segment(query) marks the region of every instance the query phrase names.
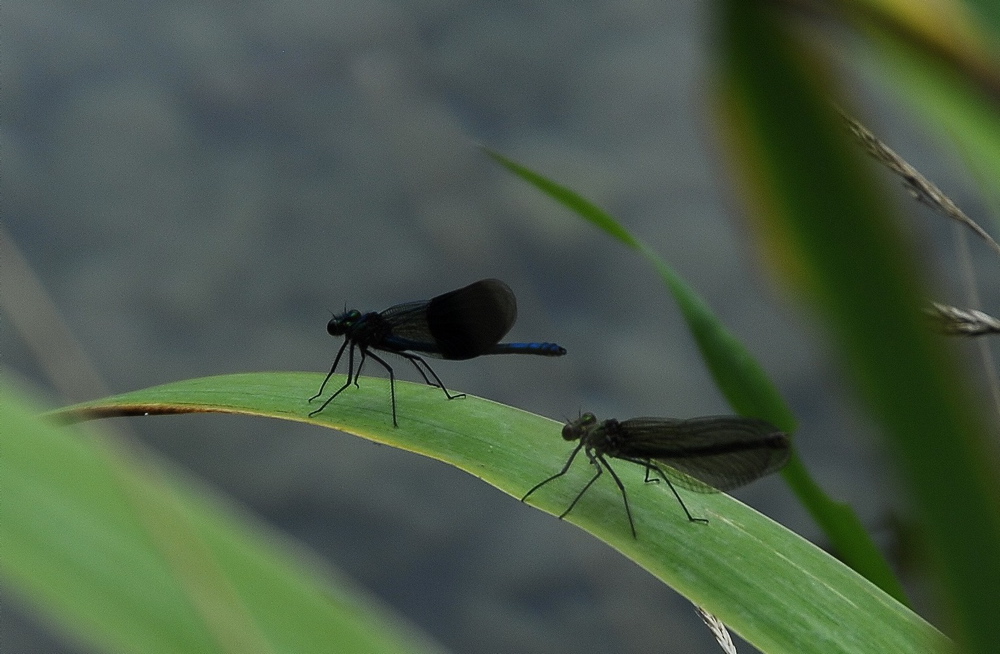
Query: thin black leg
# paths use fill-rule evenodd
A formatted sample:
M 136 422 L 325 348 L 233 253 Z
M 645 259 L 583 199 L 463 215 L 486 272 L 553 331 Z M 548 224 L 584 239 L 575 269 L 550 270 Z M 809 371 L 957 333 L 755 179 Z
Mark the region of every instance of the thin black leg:
M 348 352 L 349 354 L 349 368 L 345 384 L 334 393 L 316 410 L 308 414 L 311 417 L 323 411 L 340 393 L 351 385 L 354 374 L 354 354 L 355 346 L 352 342 Z
M 633 537 L 637 539 L 637 536 L 625 488 L 622 482 L 613 469 L 602 455 L 598 454 L 596 457 L 598 461 L 606 467 L 616 483 L 620 490 L 625 504 L 626 511 Z
M 596 466 L 597 472 L 578 494 L 574 499 L 569 506 L 558 518 L 562 519 L 569 514 L 582 497 L 603 473 L 603 469 L 596 459 L 592 459 L 592 463 Z
M 390 376 L 390 388 L 393 423 L 394 427 L 398 427 L 398 424 L 396 414 L 396 402 L 394 390 L 394 372 L 392 367 L 388 365 L 385 361 L 370 351 L 364 353 L 369 356 L 384 367 L 388 372 Z M 357 379 L 355 375 L 355 384 Z
M 310 403 L 317 398 L 321 396 L 326 384 L 334 373 L 343 353 L 349 342 L 346 338 L 335 358 L 335 360 L 328 374 L 325 378 L 317 394 L 307 400 Z
M 693 517 L 680 496 L 675 487 L 661 468 L 651 461 L 643 462 L 642 463 L 647 466 L 647 475 L 650 468 L 655 469 L 661 478 L 665 481 L 684 511 L 689 521 L 708 524 L 708 520 L 704 518 L 699 518 Z
M 573 462 L 575 458 L 583 446 L 582 441 L 574 450 L 561 471 L 537 484 L 528 491 L 521 499 L 523 503 L 527 498 L 529 496 L 538 489 L 553 480 L 566 474 Z
M 426 367 L 426 362 L 422 358 L 412 355 L 412 357 L 404 355 L 414 366 L 422 377 L 426 384 L 431 386 L 438 387 L 441 385 L 432 381 L 418 364 L 417 361 L 423 362 Z
M 429 385 L 439 387 L 445 394 L 448 399 L 454 399 L 467 396 L 463 393 L 452 395 L 446 388 L 443 383 L 433 370 L 422 357 L 408 353 L 402 352 L 398 354 L 411 361 L 424 378 L 425 382 Z M 436 383 L 432 383 L 423 372 L 417 362 L 421 363 L 431 375 L 434 379 Z
M 360 375 L 368 354 L 367 350 L 363 348 L 360 349 L 361 355 L 359 364 L 354 374 L 354 380 L 353 382 L 356 388 L 360 388 L 358 381 Z

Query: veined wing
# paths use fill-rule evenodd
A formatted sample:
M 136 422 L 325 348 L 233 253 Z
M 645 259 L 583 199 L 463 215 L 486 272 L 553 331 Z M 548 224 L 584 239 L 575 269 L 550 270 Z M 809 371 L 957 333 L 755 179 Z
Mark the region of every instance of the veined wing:
M 789 437 L 767 421 L 737 416 L 709 416 L 688 419 L 636 418 L 619 422 L 622 435 L 618 450 L 619 456 L 636 459 L 653 459 L 678 484 L 691 490 L 703 492 L 732 490 L 778 470 L 786 464 L 791 454 Z M 667 466 L 684 475 L 673 475 Z
M 427 318 L 428 301 L 416 301 L 392 306 L 378 314 L 391 326 L 391 332 L 383 341 L 393 349 L 402 350 L 411 350 L 434 357 L 442 357 L 440 350 L 431 333 Z

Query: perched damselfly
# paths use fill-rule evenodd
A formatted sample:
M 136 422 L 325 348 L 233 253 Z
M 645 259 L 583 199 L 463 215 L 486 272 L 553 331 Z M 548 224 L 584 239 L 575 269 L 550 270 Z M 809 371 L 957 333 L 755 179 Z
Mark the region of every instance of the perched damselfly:
M 327 330 L 330 335 L 346 337 L 319 391 L 309 402 L 321 396 L 344 352 L 348 348 L 348 370 L 346 382 L 317 409 L 311 412 L 310 417 L 319 413 L 335 398 L 357 380 L 367 358 L 373 359 L 389 372 L 393 422 L 397 426 L 393 368 L 372 350 L 398 355 L 410 361 L 429 385 L 440 387 L 450 400 L 463 394 L 451 395 L 438 376 L 418 353 L 435 358 L 463 360 L 489 354 L 529 354 L 547 356 L 563 356 L 567 351 L 555 343 L 499 343 L 517 320 L 516 298 L 504 282 L 494 279 L 485 279 L 428 300 L 399 304 L 380 312 L 365 313 L 352 309 L 335 316 L 328 323 Z M 361 353 L 358 365 L 354 366 L 355 348 Z
M 789 436 L 767 421 L 737 416 L 710 416 L 685 419 L 663 418 L 635 418 L 621 421 L 610 419 L 599 422 L 593 413 L 585 413 L 563 426 L 562 435 L 566 441 L 579 441 L 562 470 L 534 486 L 522 498 L 522 502 L 544 485 L 566 474 L 582 448 L 596 469 L 595 473 L 559 518 L 565 517 L 606 468 L 621 491 L 633 536 L 636 532 L 624 485 L 608 461 L 607 456 L 644 466 L 646 482 L 664 480 L 691 521 L 708 522 L 702 518 L 693 517 L 676 490 L 675 485 L 699 492 L 727 491 L 739 487 L 778 470 L 786 464 L 791 453 Z

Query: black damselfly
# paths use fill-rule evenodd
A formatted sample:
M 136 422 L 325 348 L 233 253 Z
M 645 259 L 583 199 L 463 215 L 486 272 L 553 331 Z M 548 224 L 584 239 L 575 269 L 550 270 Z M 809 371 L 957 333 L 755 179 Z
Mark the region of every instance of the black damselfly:
M 346 337 L 318 393 L 309 402 L 321 396 L 326 385 L 336 369 L 344 352 L 348 348 L 348 370 L 346 382 L 309 416 L 316 415 L 353 382 L 355 386 L 367 357 L 375 360 L 389 372 L 393 422 L 397 426 L 393 368 L 372 350 L 399 355 L 412 363 L 428 385 L 440 387 L 449 400 L 464 394 L 451 395 L 438 376 L 418 353 L 435 358 L 462 360 L 490 354 L 529 354 L 547 356 L 563 356 L 567 351 L 555 343 L 499 343 L 517 320 L 516 299 L 508 286 L 500 280 L 485 279 L 428 300 L 395 305 L 381 312 L 360 313 L 356 308 L 335 316 L 328 323 L 327 330 L 330 335 Z M 354 349 L 360 350 L 360 358 L 356 370 L 354 364 Z
M 599 423 L 593 413 L 586 413 L 563 426 L 562 435 L 565 440 L 579 442 L 561 471 L 537 484 L 522 497 L 522 501 L 547 483 L 565 474 L 582 448 L 597 471 L 559 518 L 565 517 L 606 468 L 621 491 L 633 536 L 636 532 L 624 485 L 605 457 L 612 457 L 644 466 L 646 482 L 658 481 L 657 476 L 666 482 L 691 522 L 708 522 L 691 515 L 674 485 L 699 492 L 727 491 L 739 487 L 780 469 L 787 463 L 791 453 L 789 436 L 767 421 L 737 416 L 713 416 L 684 419 L 660 418 L 637 418 L 621 421 L 609 419 Z

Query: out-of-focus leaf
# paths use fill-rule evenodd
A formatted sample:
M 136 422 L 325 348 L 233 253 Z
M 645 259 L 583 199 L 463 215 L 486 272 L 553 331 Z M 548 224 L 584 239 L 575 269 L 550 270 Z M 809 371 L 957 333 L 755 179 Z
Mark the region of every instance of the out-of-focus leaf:
M 919 514 L 945 588 L 953 628 L 960 643 L 972 652 L 993 652 L 1000 641 L 1000 538 L 1000 469 L 997 448 L 956 368 L 948 342 L 933 334 L 920 311 L 925 300 L 921 271 L 862 156 L 846 136 L 830 101 L 846 106 L 833 77 L 818 54 L 792 35 L 773 5 L 726 0 L 722 14 L 719 101 L 725 136 L 751 212 L 765 237 L 781 244 L 779 251 L 794 263 L 781 269 L 801 271 L 804 287 L 828 324 L 861 396 L 883 426 Z
M 901 90 L 914 109 L 932 125 L 931 133 L 958 146 L 959 153 L 972 167 L 983 194 L 992 203 L 994 221 L 1000 220 L 1000 190 L 994 182 L 1000 175 L 1000 31 L 1000 4 L 991 0 L 969 3 L 990 11 L 969 12 L 966 3 L 946 0 L 935 2 L 885 2 L 881 0 L 841 0 L 843 13 L 868 36 L 872 59 L 884 70 L 886 86 Z
M 158 653 L 221 652 L 428 652 L 440 650 L 398 617 L 315 561 L 308 561 L 296 547 L 182 475 L 119 442 L 77 427 L 60 427 L 37 417 L 6 383 L 0 391 L 0 584 L 87 645 L 103 651 Z

